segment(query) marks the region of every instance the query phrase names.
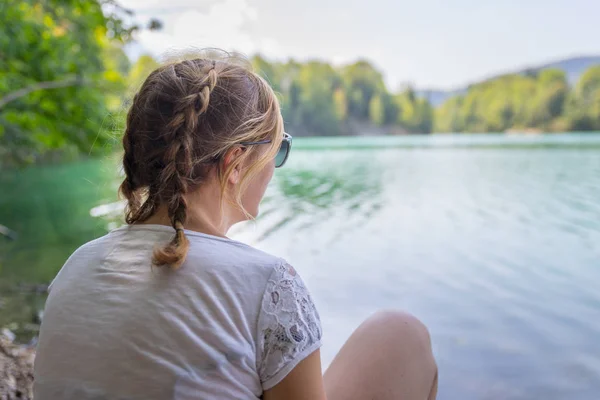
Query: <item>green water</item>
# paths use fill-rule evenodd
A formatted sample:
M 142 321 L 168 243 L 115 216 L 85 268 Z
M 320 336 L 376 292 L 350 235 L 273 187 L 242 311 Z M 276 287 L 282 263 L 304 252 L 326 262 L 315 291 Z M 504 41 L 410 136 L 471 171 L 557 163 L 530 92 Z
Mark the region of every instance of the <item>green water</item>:
M 514 136 L 492 135 L 297 139 L 288 165 L 277 172 L 264 200 L 259 220 L 233 228 L 232 236 L 289 259 L 303 275 L 319 306 L 325 333 L 323 360 L 326 366 L 355 327 L 369 314 L 380 308 L 401 308 L 417 314 L 430 328 L 440 369 L 440 399 L 559 399 L 598 400 L 600 391 L 600 212 L 600 133 L 539 136 Z M 17 232 L 17 240 L 0 239 L 0 325 L 12 328 L 24 342 L 36 333 L 38 315 L 44 302 L 43 285 L 49 282 L 74 248 L 121 224 L 121 205 L 116 198 L 119 176 L 117 157 L 65 165 L 3 172 L 0 181 L 0 223 Z

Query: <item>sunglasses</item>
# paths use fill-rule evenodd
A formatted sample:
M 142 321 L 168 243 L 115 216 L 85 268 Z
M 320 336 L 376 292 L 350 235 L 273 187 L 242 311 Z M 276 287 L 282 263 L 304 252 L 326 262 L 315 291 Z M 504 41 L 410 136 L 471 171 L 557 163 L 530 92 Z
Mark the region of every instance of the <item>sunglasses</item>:
M 287 133 L 284 133 L 284 137 L 282 141 L 278 152 L 275 158 L 275 167 L 278 168 L 282 167 L 288 159 L 292 144 L 292 136 Z M 269 139 L 270 140 L 265 140 L 253 142 L 245 142 L 239 143 L 244 146 L 253 145 L 267 144 L 273 142 Z

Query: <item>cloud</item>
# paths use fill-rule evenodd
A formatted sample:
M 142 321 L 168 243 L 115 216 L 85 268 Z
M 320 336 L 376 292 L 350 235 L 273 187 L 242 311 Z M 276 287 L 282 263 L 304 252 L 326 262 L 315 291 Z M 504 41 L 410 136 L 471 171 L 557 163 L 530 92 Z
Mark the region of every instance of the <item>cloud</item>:
M 205 7 L 217 1 L 213 0 L 169 0 L 167 5 L 164 0 L 119 0 L 119 4 L 127 8 L 134 9 L 139 14 L 144 14 L 149 13 L 156 14 L 157 12 L 162 10 L 167 13 L 171 10 L 175 10 L 185 8 L 187 9 Z
M 193 7 L 189 6 L 190 2 L 182 0 L 171 0 L 169 5 L 173 4 L 172 11 L 162 15 L 154 10 L 150 12 L 162 20 L 164 27 L 162 31 L 155 32 L 145 31 L 140 32 L 137 38 L 139 44 L 146 50 L 157 56 L 174 51 L 195 48 L 215 47 L 230 51 L 236 51 L 248 54 L 266 50 L 270 54 L 277 53 L 279 46 L 275 39 L 268 37 L 259 37 L 250 34 L 249 26 L 258 20 L 258 11 L 245 0 L 229 0 L 194 3 Z M 127 0 L 124 5 L 132 7 L 138 13 L 146 9 L 152 9 L 153 5 L 163 3 L 158 1 Z M 177 9 L 177 5 L 184 8 Z

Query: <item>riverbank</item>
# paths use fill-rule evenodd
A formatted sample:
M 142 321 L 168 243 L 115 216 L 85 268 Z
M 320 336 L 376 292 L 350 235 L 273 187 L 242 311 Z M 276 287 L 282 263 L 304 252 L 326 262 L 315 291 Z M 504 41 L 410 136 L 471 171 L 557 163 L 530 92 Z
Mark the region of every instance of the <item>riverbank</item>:
M 33 399 L 33 393 L 32 387 L 33 383 L 33 366 L 35 354 L 35 347 L 20 345 L 14 343 L 14 334 L 8 330 L 5 329 L 0 332 L 0 400 Z

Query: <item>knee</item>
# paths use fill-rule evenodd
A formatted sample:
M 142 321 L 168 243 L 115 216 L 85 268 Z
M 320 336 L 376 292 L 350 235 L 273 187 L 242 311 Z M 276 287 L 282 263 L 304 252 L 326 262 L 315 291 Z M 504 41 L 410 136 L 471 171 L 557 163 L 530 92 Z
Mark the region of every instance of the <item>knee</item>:
M 415 351 L 433 359 L 430 334 L 426 326 L 417 318 L 411 314 L 402 311 L 390 310 L 383 310 L 377 312 L 365 321 L 365 325 L 376 331 L 380 341 L 390 345 L 390 349 L 400 346 L 405 346 Z

